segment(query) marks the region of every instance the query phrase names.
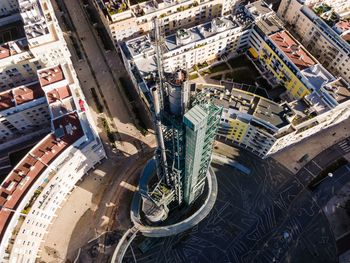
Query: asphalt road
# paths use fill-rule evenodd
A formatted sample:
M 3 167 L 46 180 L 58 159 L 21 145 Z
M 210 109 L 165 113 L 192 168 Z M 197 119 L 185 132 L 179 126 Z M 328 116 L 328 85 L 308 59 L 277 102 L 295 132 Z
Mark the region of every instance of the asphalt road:
M 312 180 L 318 176 L 321 172 L 334 162 L 346 154 L 350 152 L 350 137 L 345 139 L 334 145 L 326 149 L 319 154 L 310 161 L 302 168 L 299 171 L 296 176 L 299 180 L 304 186 L 308 186 Z

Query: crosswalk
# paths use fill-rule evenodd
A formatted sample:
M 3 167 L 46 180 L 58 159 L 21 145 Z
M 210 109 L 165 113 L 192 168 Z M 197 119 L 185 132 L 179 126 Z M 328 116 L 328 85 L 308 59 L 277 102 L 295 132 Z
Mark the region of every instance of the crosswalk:
M 338 143 L 338 146 L 346 153 L 350 152 L 350 139 L 345 139 L 347 140 L 344 140 Z

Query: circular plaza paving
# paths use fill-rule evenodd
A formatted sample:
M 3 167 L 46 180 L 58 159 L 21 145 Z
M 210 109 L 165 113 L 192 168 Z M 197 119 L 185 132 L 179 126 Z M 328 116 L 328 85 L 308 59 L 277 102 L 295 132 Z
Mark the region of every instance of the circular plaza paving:
M 256 262 L 330 263 L 337 262 L 336 248 L 335 241 L 327 220 L 310 192 L 285 168 L 273 160 L 262 160 L 241 149 L 230 164 L 225 164 L 217 159 L 212 165 L 218 180 L 218 195 L 216 203 L 209 216 L 195 227 L 181 234 L 164 238 L 146 238 L 140 235 L 133 241 L 124 258 L 123 262 L 142 262 L 146 263 L 183 262 L 231 262 L 235 263 Z

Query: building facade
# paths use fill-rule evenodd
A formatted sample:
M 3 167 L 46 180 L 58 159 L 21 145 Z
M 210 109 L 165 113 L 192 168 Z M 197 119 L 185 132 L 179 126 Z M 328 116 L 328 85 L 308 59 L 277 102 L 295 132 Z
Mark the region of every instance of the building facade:
M 0 43 L 0 91 L 2 91 L 36 80 L 36 71 L 41 68 L 63 63 L 70 59 L 70 54 L 55 16 L 50 1 L 23 1 L 18 1 L 18 13 L 15 13 L 8 17 L 0 18 L 0 25 L 1 31 L 5 33 L 0 33 L 2 41 Z M 16 33 L 9 37 L 4 34 L 10 30 Z
M 18 12 L 18 1 L 16 0 L 4 0 L 0 2 L 0 18 L 3 17 L 9 16 Z
M 294 0 L 282 0 L 278 12 L 278 16 L 291 26 L 295 32 L 301 39 L 302 44 L 306 47 L 308 51 L 316 57 L 330 72 L 336 76 L 339 76 L 350 82 L 350 44 L 348 43 L 319 17 L 315 12 L 302 1 Z
M 26 1 L 15 1 L 17 7 L 12 10 L 9 14 L 0 18 L 0 92 L 2 100 L 0 103 L 0 147 L 4 149 L 21 144 L 25 145 L 28 141 L 38 139 L 50 130 L 48 125 L 50 120 L 47 104 L 42 90 L 38 82 L 37 71 L 42 68 L 59 64 L 71 63 L 70 58 L 70 54 L 55 16 L 50 1 L 43 0 L 37 1 Z M 2 4 L 13 5 L 11 1 L 2 1 Z
M 120 41 L 135 37 L 151 31 L 154 27 L 154 19 L 159 17 L 161 27 L 165 34 L 173 32 L 180 28 L 190 27 L 204 22 L 231 12 L 237 1 L 235 0 L 215 0 L 211 1 L 207 0 L 193 1 L 147 1 L 132 5 L 130 2 L 122 2 L 94 0 L 94 3 L 111 38 L 116 44 Z
M 45 134 L 50 131 L 50 117 L 44 93 L 41 88 L 39 82 L 34 82 L 0 93 L 0 147 L 4 150 L 9 147 L 18 144 L 23 140 L 27 140 L 40 134 Z
M 249 46 L 249 42 L 252 24 L 252 19 L 248 17 L 241 12 L 234 16 L 230 15 L 219 18 L 216 18 L 209 22 L 187 29 L 178 30 L 175 34 L 166 35 L 161 42 L 162 66 L 166 73 L 172 73 L 179 69 L 190 69 L 198 64 L 215 60 L 225 55 L 232 56 L 236 54 L 243 53 Z M 126 41 L 121 46 L 121 52 L 124 64 L 134 84 L 146 103 L 150 105 L 152 99 L 150 93 L 150 89 L 154 83 L 154 77 L 157 71 L 156 51 L 155 46 L 150 37 L 146 35 Z
M 67 63 L 38 71 L 40 85 L 44 93 L 50 116 L 51 132 L 40 141 L 20 162 L 9 174 L 1 185 L 0 194 L 1 209 L 0 214 L 1 247 L 0 254 L 1 260 L 5 262 L 35 262 L 51 221 L 55 216 L 55 212 L 65 200 L 66 196 L 73 190 L 74 186 L 82 177 L 105 157 L 104 149 L 95 129 L 83 94 L 80 89 L 78 81 L 72 68 Z
M 0 262 L 37 262 L 50 225 L 56 216 L 56 212 L 62 205 L 79 180 L 104 159 L 106 155 L 99 137 L 70 58 L 70 55 L 54 14 L 50 1 L 44 0 L 19 0 L 18 3 L 20 14 L 10 14 L 0 20 L 3 29 L 17 28 L 17 38 L 2 42 L 0 49 L 1 86 L 0 97 L 0 130 L 1 150 L 6 143 L 21 143 L 32 135 L 41 135 L 42 138 L 11 171 L 2 183 L 0 189 Z
M 282 85 L 285 89 L 282 95 L 284 102 L 279 104 L 262 97 L 235 90 L 234 83 L 231 90 L 226 90 L 221 87 L 209 92 L 213 87 L 208 88 L 209 96 L 216 98 L 216 102 L 224 108 L 218 134 L 222 137 L 250 150 L 260 156 L 265 157 L 275 153 L 319 131 L 342 121 L 349 117 L 349 84 L 345 79 L 329 71 L 300 43 L 284 28 L 283 23 L 269 7 L 262 0 L 246 5 L 243 12 L 237 17 L 228 16 L 214 20 L 210 23 L 197 26 L 165 37 L 163 42 L 164 48 L 162 63 L 166 72 L 173 72 L 180 68 L 188 68 L 194 65 L 221 55 L 220 51 L 224 50 L 221 44 L 227 37 L 226 46 L 230 46 L 230 41 L 237 36 L 246 36 L 240 52 L 245 52 L 264 78 L 273 86 Z M 125 42 L 122 51 L 124 62 L 132 80 L 142 97 L 152 105 L 152 98 L 149 94 L 149 90 L 156 84 L 157 67 L 156 52 L 149 38 L 142 36 Z M 192 31 L 200 32 L 202 27 L 209 29 L 222 24 L 215 21 L 221 21 L 223 25 L 227 19 L 237 23 L 238 27 L 227 27 L 223 30 L 203 40 Z M 228 49 L 228 54 L 237 54 L 237 46 Z M 196 50 L 203 49 L 203 57 Z

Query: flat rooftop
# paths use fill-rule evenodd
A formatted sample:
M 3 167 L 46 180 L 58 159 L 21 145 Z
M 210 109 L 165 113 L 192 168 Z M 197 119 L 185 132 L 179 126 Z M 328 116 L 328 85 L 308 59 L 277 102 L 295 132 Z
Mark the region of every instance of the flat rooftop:
M 180 29 L 174 34 L 165 37 L 165 46 L 168 51 L 171 51 L 183 46 L 202 40 L 206 39 L 219 33 L 235 28 L 239 27 L 238 23 L 234 19 L 232 16 L 225 16 L 227 17 L 215 18 L 210 22 L 205 23 L 188 29 Z
M 125 42 L 125 47 L 129 53 L 129 55 L 133 58 L 134 58 L 143 54 L 146 52 L 152 52 L 154 49 L 149 37 L 146 35 L 145 35 L 130 40 Z
M 34 147 L 11 172 L 1 185 L 0 190 L 0 239 L 2 238 L 5 232 L 6 228 L 12 217 L 13 213 L 3 208 L 16 209 L 27 192 L 45 170 L 49 164 L 53 162 L 65 149 L 71 145 L 81 137 L 83 136 L 83 133 L 77 113 L 73 113 L 60 117 L 54 121 L 55 132 L 47 136 Z M 59 136 L 58 138 L 55 131 L 59 129 Z
M 191 128 L 195 130 L 199 129 L 198 128 L 197 126 L 204 123 L 202 122 L 205 121 L 208 116 L 208 114 L 198 105 L 196 105 L 188 111 L 186 113 L 184 116 L 185 123 Z
M 339 79 L 338 79 L 325 85 L 324 88 L 339 104 L 349 100 L 350 98 L 350 85 L 346 81 L 341 78 Z
M 225 89 L 224 87 L 220 90 L 216 87 L 211 87 L 210 85 L 206 85 L 203 89 L 206 93 L 207 91 L 213 99 L 214 104 L 222 106 L 225 108 L 230 108 L 238 111 L 244 113 L 251 115 L 257 118 L 278 128 L 284 127 L 290 123 L 288 119 L 289 116 L 293 115 L 292 109 L 285 103 L 279 104 L 267 99 L 245 91 L 240 90 L 233 88 L 230 90 Z M 224 93 L 224 97 L 223 95 L 220 99 L 220 93 Z
M 263 1 L 256 1 L 254 2 L 249 4 L 244 7 L 255 17 L 259 16 L 260 15 L 264 15 L 274 11 Z
M 51 114 L 52 112 L 52 118 L 54 119 L 61 116 L 74 111 L 76 110 L 76 108 L 72 95 L 71 91 L 69 86 L 65 85 L 65 86 L 60 87 L 52 90 L 46 93 L 46 96 L 49 103 Z
M 301 70 L 305 69 L 311 66 L 316 64 L 317 62 L 306 50 L 303 46 L 292 37 L 288 32 L 284 30 L 285 31 L 278 32 L 274 34 L 270 35 L 270 38 L 275 45 Z
M 46 19 L 49 19 L 49 17 L 45 17 L 44 13 L 41 6 L 41 1 L 36 0 L 33 0 L 29 1 L 19 1 L 19 7 L 21 16 L 24 23 L 24 28 L 26 35 L 28 39 L 31 39 L 45 35 L 49 33 L 49 31 Z
M 57 66 L 46 69 L 43 69 L 39 71 L 38 70 L 39 81 L 41 85 L 41 87 L 45 87 L 46 86 L 60 81 L 65 79 L 61 66 Z
M 333 75 L 326 70 L 322 65 L 318 64 L 311 66 L 310 67 L 303 70 L 301 72 L 313 86 L 316 90 L 320 89 L 322 85 L 323 85 L 333 80 L 335 80 L 334 79 Z
M 0 93 L 0 111 L 14 107 L 34 100 L 39 98 L 44 97 L 44 92 L 38 82 L 29 84 L 25 85 L 20 86 L 4 92 Z
M 279 19 L 275 13 L 272 14 L 267 16 L 265 16 L 256 21 L 255 23 L 259 28 L 265 35 L 270 35 L 272 34 L 280 31 L 283 30 L 283 22 Z

